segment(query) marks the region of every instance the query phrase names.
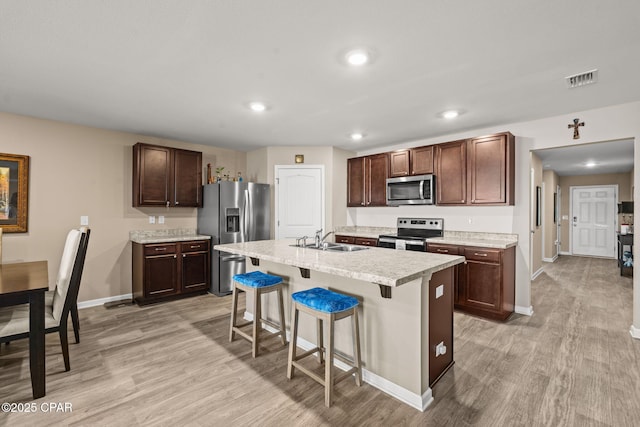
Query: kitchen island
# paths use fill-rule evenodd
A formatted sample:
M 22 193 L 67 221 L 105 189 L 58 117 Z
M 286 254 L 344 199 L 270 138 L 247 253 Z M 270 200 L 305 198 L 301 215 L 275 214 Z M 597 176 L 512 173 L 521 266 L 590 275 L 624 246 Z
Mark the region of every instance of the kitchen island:
M 285 312 L 288 326 L 291 308 L 290 293 L 318 286 L 354 296 L 360 300 L 361 337 L 363 372 L 363 380 L 419 410 L 424 410 L 433 400 L 431 386 L 453 363 L 453 266 L 463 262 L 465 257 L 420 252 L 396 251 L 374 247 L 352 252 L 333 252 L 293 246 L 295 242 L 291 240 L 263 241 L 216 245 L 217 250 L 251 257 L 252 262 L 247 264 L 247 271 L 259 270 L 283 277 L 286 284 Z M 311 317 L 300 316 L 298 347 L 311 348 L 316 341 L 315 322 Z M 338 322 L 336 326 L 336 351 L 352 355 L 350 324 Z M 263 303 L 263 314 L 272 319 L 277 319 L 277 307 L 274 300 L 266 299 Z

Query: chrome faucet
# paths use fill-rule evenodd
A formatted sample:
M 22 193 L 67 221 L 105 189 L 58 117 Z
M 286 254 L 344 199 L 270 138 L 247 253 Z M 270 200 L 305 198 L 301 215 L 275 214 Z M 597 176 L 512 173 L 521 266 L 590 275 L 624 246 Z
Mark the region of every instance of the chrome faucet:
M 308 237 L 308 236 L 305 235 L 305 236 L 296 239 L 296 246 L 300 247 L 300 243 L 302 240 L 303 244 L 302 247 L 306 247 L 306 241 Z
M 321 241 L 321 234 L 323 230 L 322 228 L 315 232 L 315 247 L 318 248 L 320 247 Z
M 324 242 L 329 236 L 330 235 L 334 233 L 334 231 L 330 231 L 326 233 L 320 240 L 320 244 L 323 244 Z

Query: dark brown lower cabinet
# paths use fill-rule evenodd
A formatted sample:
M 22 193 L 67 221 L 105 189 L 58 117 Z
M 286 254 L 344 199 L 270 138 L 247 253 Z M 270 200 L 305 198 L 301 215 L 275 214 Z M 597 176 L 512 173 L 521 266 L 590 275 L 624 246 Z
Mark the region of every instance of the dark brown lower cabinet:
M 492 249 L 469 247 L 464 247 L 464 255 L 466 259 L 464 266 L 464 282 L 460 292 L 459 306 L 461 310 L 495 320 L 505 320 L 513 313 L 515 302 L 515 247 L 504 249 Z
M 432 275 L 429 285 L 429 384 L 431 388 L 454 363 L 453 356 L 453 310 L 454 306 L 453 301 L 454 275 L 456 266 L 437 272 Z
M 210 240 L 200 240 L 196 241 L 146 244 L 133 243 L 132 254 L 132 284 L 134 300 L 140 305 L 155 302 L 163 299 L 205 292 L 209 288 L 210 274 Z
M 428 251 L 431 252 L 465 256 L 465 262 L 457 266 L 455 273 L 454 307 L 458 310 L 490 319 L 504 321 L 513 313 L 515 304 L 515 247 L 504 249 L 435 244 L 428 243 Z
M 361 237 L 351 236 L 339 235 L 339 234 L 335 236 L 335 242 L 337 243 L 352 244 L 366 246 L 377 246 L 377 239 L 373 238 Z

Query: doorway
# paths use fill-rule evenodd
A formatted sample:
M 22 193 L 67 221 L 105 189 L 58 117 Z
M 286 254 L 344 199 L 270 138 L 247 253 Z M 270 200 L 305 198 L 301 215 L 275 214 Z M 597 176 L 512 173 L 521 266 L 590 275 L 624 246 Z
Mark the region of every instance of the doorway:
M 304 165 L 297 166 L 275 165 L 275 239 L 298 238 L 304 236 L 313 237 L 316 231 L 324 228 L 325 222 L 325 188 L 324 165 Z
M 616 214 L 618 186 L 610 185 L 608 186 L 579 186 L 570 188 L 571 208 L 571 251 L 573 255 L 594 256 L 610 258 L 616 258 L 615 233 L 617 227 Z

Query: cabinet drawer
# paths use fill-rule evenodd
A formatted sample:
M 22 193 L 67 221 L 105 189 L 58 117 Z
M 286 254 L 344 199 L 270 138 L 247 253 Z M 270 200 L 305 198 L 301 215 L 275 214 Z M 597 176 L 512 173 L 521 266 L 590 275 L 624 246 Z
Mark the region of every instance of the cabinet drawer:
M 464 248 L 464 255 L 467 260 L 486 262 L 496 263 L 500 263 L 500 256 L 501 250 L 497 249 L 466 248 Z
M 427 243 L 427 251 L 433 253 L 437 253 L 453 255 L 457 255 L 461 252 L 459 252 L 459 248 L 456 246 L 452 246 L 448 245 L 440 244 Z
M 174 243 L 165 243 L 163 244 L 148 244 L 144 246 L 144 255 L 147 256 L 159 255 L 170 254 L 176 254 L 177 245 Z
M 338 243 L 354 244 L 355 242 L 355 238 L 352 236 L 336 235 L 335 238 L 335 242 Z
M 183 242 L 180 244 L 182 253 L 207 251 L 208 249 L 208 242 L 206 241 L 192 241 L 188 242 Z
M 354 244 L 358 245 L 369 246 L 377 246 L 377 239 L 369 238 L 355 238 L 354 240 Z

